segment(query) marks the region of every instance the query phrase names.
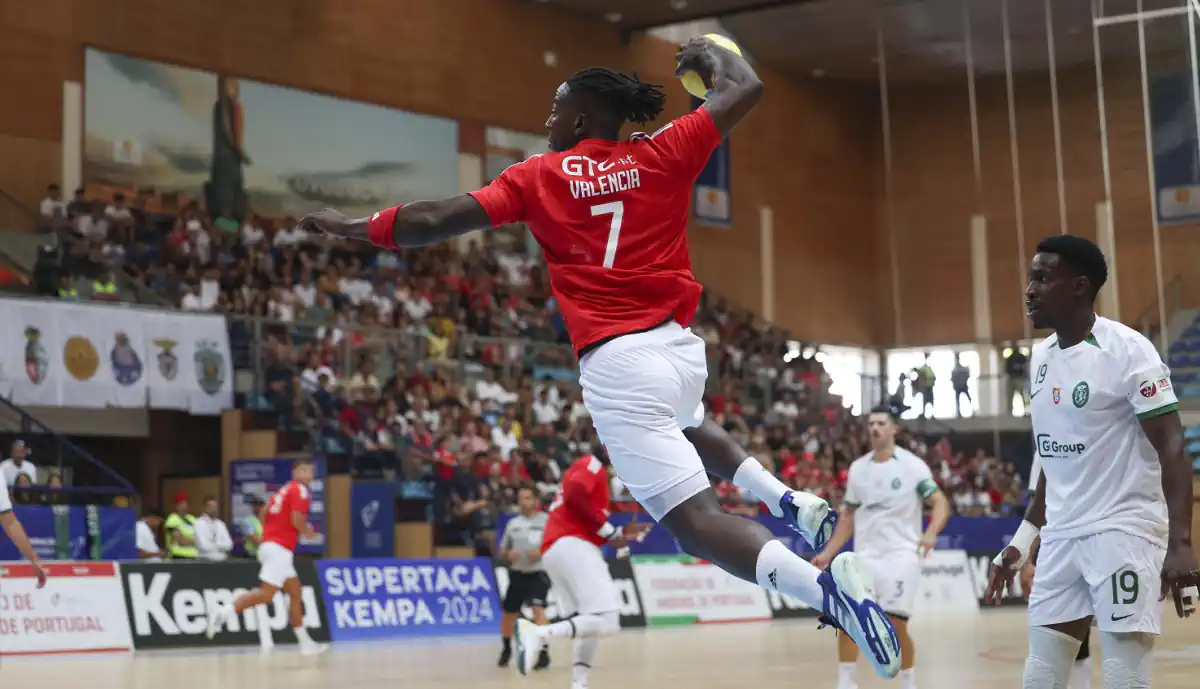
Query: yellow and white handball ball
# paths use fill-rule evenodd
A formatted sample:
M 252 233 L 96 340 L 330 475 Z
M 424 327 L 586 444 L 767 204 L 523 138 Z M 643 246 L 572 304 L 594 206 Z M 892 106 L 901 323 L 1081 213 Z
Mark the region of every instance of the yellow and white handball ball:
M 704 100 L 708 98 L 710 90 L 705 84 L 703 78 L 693 70 L 688 70 L 680 74 L 679 78 L 686 91 L 697 98 Z M 742 53 L 738 45 L 728 38 L 714 33 L 703 36 L 718 46 L 740 56 Z

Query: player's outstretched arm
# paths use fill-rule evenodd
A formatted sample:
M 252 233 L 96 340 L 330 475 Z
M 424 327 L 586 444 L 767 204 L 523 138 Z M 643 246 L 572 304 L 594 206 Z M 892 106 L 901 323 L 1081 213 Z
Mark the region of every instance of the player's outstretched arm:
M 482 206 L 474 197 L 464 194 L 439 201 L 420 201 L 381 211 L 369 217 L 353 219 L 335 210 L 327 209 L 305 215 L 298 224 L 299 228 L 311 233 L 321 233 L 371 243 L 384 248 L 413 247 L 432 244 L 476 230 L 492 227 L 492 222 Z
M 0 511 L 0 525 L 21 554 L 33 564 L 34 572 L 37 579 L 39 589 L 46 584 L 46 576 L 41 567 L 40 561 L 22 525 L 10 508 L 5 511 Z
M 703 106 L 709 113 L 722 137 L 728 136 L 734 127 L 746 117 L 760 100 L 763 92 L 763 84 L 754 70 L 742 56 L 718 46 L 707 38 L 700 37 L 692 39 L 680 49 L 677 58 L 678 70 L 692 69 L 713 89 Z

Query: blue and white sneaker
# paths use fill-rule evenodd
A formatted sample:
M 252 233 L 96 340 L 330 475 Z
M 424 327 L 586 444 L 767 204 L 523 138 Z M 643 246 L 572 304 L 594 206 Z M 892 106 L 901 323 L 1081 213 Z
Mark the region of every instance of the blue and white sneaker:
M 529 675 L 536 667 L 538 657 L 542 650 L 546 646 L 547 638 L 542 632 L 543 628 L 524 618 L 518 618 L 514 631 L 516 668 L 521 675 Z
M 836 556 L 828 568 L 818 576 L 818 581 L 824 592 L 824 608 L 820 626 L 833 626 L 847 634 L 859 647 L 880 676 L 886 679 L 894 678 L 900 672 L 901 650 L 897 634 L 888 616 L 874 600 L 874 577 L 853 552 L 845 552 Z
M 790 491 L 780 498 L 779 504 L 785 520 L 793 530 L 797 531 L 816 551 L 822 550 L 833 534 L 838 518 L 838 512 L 831 508 L 828 502 L 814 495 L 800 491 Z

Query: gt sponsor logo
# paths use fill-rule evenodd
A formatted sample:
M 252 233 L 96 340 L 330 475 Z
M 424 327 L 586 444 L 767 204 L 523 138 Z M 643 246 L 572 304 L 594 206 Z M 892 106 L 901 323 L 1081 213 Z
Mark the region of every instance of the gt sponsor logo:
M 1055 440 L 1048 434 L 1037 434 L 1036 440 L 1038 454 L 1044 458 L 1063 458 L 1070 455 L 1078 455 L 1083 453 L 1086 449 L 1086 445 L 1082 442 L 1070 443 L 1065 443 Z

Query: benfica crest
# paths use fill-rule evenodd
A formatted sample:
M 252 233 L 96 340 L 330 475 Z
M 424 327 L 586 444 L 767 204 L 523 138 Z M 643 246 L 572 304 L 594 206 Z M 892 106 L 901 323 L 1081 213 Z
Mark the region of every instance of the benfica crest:
M 158 364 L 159 371 L 163 378 L 168 381 L 174 381 L 178 371 L 179 362 L 178 357 L 173 350 L 178 343 L 174 340 L 164 338 L 155 340 L 155 344 L 160 350 L 156 356 Z

